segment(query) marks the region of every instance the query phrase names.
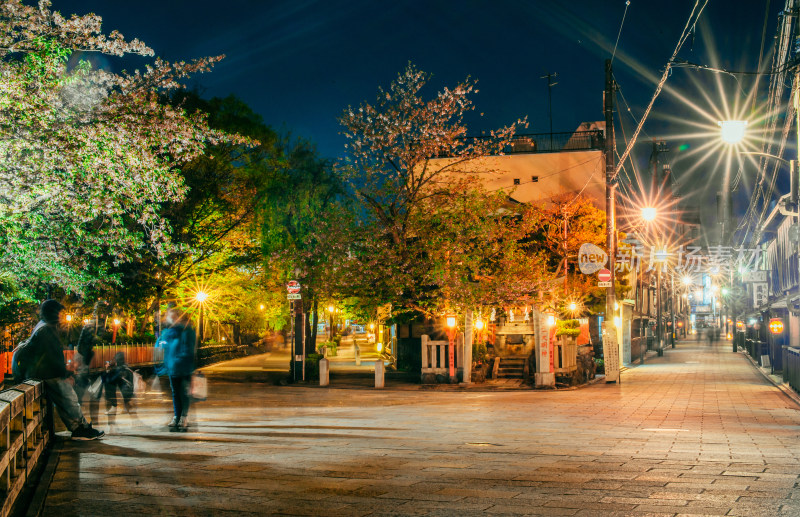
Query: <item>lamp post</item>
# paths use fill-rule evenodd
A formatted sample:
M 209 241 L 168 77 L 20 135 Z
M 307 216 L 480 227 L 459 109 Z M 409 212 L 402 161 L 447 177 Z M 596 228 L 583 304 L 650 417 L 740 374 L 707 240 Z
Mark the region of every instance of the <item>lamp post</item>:
M 204 303 L 208 297 L 208 293 L 201 290 L 196 293 L 195 298 L 199 304 L 198 331 L 198 343 L 202 344 L 204 336 L 204 326 L 203 315 Z
M 327 309 L 328 309 L 329 315 L 329 341 L 333 341 L 333 334 L 334 314 L 335 308 L 333 305 L 329 305 Z
M 451 313 L 446 316 L 447 332 L 449 344 L 448 345 L 449 373 L 449 383 L 455 383 L 457 380 L 455 372 L 454 353 L 455 337 L 456 333 L 457 317 L 456 315 Z
M 787 160 L 779 156 L 763 152 L 745 151 L 740 151 L 740 154 L 748 154 L 762 156 L 774 159 L 789 165 L 790 179 L 790 193 L 781 197 L 776 204 L 782 215 L 792 217 L 792 226 L 797 227 L 800 216 L 800 180 L 797 176 L 800 169 L 800 154 L 796 160 Z M 721 135 L 722 140 L 730 144 L 737 144 L 744 139 L 747 125 L 747 121 L 720 121 Z M 794 89 L 792 102 L 795 110 L 796 142 L 797 147 L 800 153 L 800 90 Z M 800 81 L 800 71 L 796 71 L 796 79 Z M 736 341 L 734 337 L 733 351 L 737 351 Z M 764 226 L 770 222 L 773 212 L 765 222 Z M 789 200 L 789 207 L 785 206 L 787 196 Z M 795 263 L 793 268 L 798 268 Z
M 112 344 L 115 344 L 118 330 L 119 326 L 121 322 L 118 318 L 114 318 L 113 321 L 113 327 L 114 325 L 112 340 Z

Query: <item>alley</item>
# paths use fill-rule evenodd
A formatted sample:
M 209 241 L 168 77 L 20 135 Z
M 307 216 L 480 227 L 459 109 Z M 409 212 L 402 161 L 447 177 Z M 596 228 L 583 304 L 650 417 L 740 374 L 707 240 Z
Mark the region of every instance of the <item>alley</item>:
M 47 493 L 44 515 L 370 515 L 716 515 L 753 516 L 800 515 L 800 407 L 764 379 L 741 354 L 733 354 L 726 342 L 712 348 L 690 341 L 643 366 L 624 371 L 621 385 L 601 384 L 570 391 L 463 392 L 318 388 L 240 383 L 213 383 L 209 400 L 194 406 L 193 429 L 186 433 L 167 433 L 168 399 L 155 395 L 141 406 L 138 425 L 120 415 L 118 428 L 102 441 L 88 443 L 58 442 L 56 471 Z

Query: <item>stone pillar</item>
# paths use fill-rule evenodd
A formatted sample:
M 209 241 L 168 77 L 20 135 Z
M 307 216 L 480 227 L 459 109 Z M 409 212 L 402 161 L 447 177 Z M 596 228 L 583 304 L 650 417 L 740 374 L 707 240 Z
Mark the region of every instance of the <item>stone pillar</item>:
M 537 311 L 533 311 L 534 323 L 534 328 L 536 340 L 535 355 L 536 353 L 536 371 L 534 375 L 535 388 L 555 387 L 555 373 L 550 371 L 550 366 L 551 362 L 550 358 L 549 339 L 549 328 L 547 324 L 547 315 Z
M 319 378 L 320 386 L 329 386 L 329 362 L 327 358 L 322 358 L 319 362 Z
M 375 388 L 384 388 L 384 380 L 385 366 L 382 360 L 375 361 Z

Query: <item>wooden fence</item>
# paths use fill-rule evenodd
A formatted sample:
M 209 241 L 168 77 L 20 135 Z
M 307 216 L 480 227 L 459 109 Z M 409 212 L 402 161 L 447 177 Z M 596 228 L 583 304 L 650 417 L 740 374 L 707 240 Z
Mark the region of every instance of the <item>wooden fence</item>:
M 8 516 L 33 471 L 37 468 L 43 452 L 52 438 L 52 411 L 44 396 L 44 385 L 40 381 L 30 380 L 6 390 L 0 391 L 0 463 L 1 486 L 4 490 L 0 492 L 2 503 L 1 517 Z
M 427 374 L 437 374 L 449 376 L 449 341 L 436 341 L 430 340 L 428 335 L 422 335 L 421 339 L 422 347 L 421 353 L 422 363 L 421 373 L 423 377 Z M 454 363 L 456 371 L 463 371 L 464 364 L 463 341 L 463 334 L 459 333 L 455 340 L 454 347 Z

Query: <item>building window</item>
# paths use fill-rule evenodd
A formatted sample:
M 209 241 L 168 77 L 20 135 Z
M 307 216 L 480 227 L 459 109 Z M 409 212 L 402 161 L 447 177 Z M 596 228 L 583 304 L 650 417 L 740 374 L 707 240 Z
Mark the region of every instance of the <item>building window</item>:
M 520 179 L 518 178 L 514 178 L 513 180 L 513 184 L 516 185 L 520 185 Z
M 537 183 L 539 178 L 537 177 L 539 176 L 532 176 L 531 180 L 533 183 Z

